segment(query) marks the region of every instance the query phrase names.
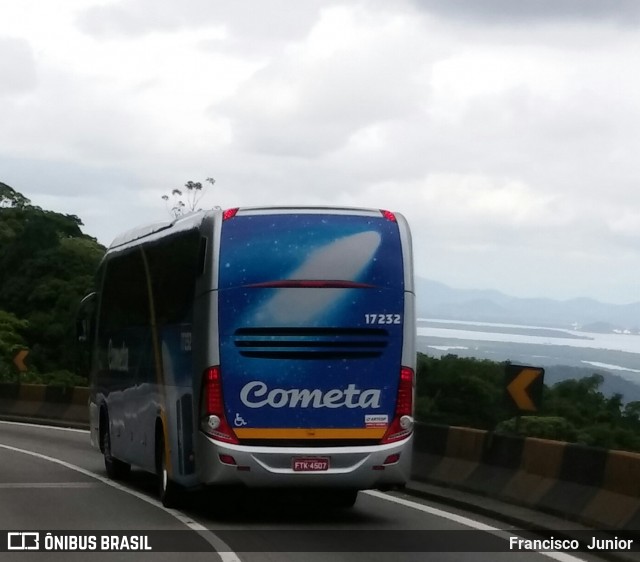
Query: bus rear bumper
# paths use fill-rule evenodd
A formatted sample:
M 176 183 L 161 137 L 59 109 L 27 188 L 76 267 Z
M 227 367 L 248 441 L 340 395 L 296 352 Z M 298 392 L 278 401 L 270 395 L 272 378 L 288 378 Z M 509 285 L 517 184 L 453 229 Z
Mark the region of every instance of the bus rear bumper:
M 243 485 L 249 487 L 341 487 L 361 490 L 402 486 L 409 480 L 411 468 L 412 436 L 400 442 L 383 445 L 339 447 L 309 447 L 305 448 L 244 446 L 220 443 L 199 432 L 198 476 L 201 483 L 207 485 Z

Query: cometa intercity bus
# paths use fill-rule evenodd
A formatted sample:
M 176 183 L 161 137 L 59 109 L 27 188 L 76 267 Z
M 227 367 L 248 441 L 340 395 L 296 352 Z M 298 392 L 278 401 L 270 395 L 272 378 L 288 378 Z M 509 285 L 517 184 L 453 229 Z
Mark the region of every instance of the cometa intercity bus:
M 113 241 L 98 269 L 96 291 L 84 299 L 79 314 L 80 338 L 90 349 L 90 424 L 92 444 L 102 452 L 108 477 L 125 478 L 132 465 L 157 474 L 160 499 L 167 505 L 174 504 L 181 490 L 217 485 L 310 490 L 339 506 L 352 506 L 359 490 L 400 488 L 410 476 L 415 384 L 415 302 L 410 231 L 402 215 L 381 210 L 338 208 L 242 208 L 196 212 L 171 222 L 130 231 Z

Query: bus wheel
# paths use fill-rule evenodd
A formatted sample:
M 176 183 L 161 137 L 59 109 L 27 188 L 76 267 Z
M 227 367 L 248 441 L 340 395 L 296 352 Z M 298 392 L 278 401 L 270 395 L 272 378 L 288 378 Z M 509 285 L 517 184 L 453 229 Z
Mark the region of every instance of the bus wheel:
M 109 427 L 107 422 L 102 430 L 102 447 L 106 472 L 109 478 L 117 480 L 124 479 L 129 475 L 131 469 L 131 465 L 113 457 L 111 454 L 111 444 Z
M 164 439 L 161 431 L 158 431 L 156 439 L 156 468 L 158 483 L 158 496 L 164 507 L 177 507 L 179 503 L 179 490 L 177 486 L 169 477 L 167 465 L 167 460 L 166 456 L 168 453 L 164 445 Z

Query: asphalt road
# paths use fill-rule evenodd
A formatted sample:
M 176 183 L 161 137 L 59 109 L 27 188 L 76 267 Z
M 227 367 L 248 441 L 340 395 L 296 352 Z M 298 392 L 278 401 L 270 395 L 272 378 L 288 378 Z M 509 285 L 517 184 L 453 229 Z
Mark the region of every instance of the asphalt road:
M 45 540 L 47 531 L 51 532 L 50 541 L 62 530 L 100 541 L 105 534 L 119 541 L 126 535 L 146 536 L 154 550 L 150 552 L 50 552 L 46 554 L 20 551 L 0 552 L 1 560 L 140 560 L 172 560 L 188 558 L 190 562 L 202 560 L 247 561 L 286 560 L 377 561 L 452 561 L 477 562 L 500 561 L 533 562 L 599 560 L 590 553 L 546 553 L 509 551 L 509 539 L 523 534 L 502 523 L 459 510 L 436 505 L 404 494 L 361 493 L 355 507 L 349 510 L 322 509 L 310 501 L 275 493 L 248 493 L 230 496 L 209 491 L 191 493 L 179 510 L 166 509 L 155 499 L 155 477 L 135 469 L 126 482 L 114 482 L 107 479 L 101 454 L 90 447 L 88 432 L 5 422 L 0 422 L 0 530 L 13 532 L 38 531 L 40 542 Z

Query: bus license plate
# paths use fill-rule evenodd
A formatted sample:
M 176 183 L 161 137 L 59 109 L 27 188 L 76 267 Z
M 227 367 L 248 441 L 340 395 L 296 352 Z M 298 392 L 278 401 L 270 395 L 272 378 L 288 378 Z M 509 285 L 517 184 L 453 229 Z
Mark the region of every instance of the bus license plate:
M 328 470 L 330 465 L 328 457 L 316 457 L 312 458 L 292 458 L 292 465 L 293 471 L 300 472 L 311 472 L 324 471 Z

